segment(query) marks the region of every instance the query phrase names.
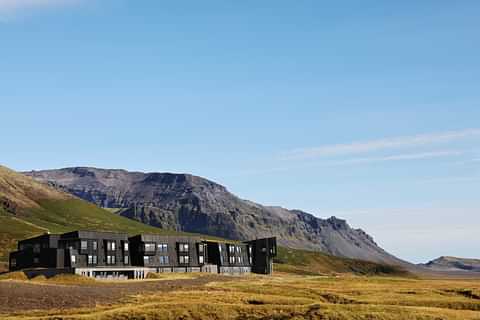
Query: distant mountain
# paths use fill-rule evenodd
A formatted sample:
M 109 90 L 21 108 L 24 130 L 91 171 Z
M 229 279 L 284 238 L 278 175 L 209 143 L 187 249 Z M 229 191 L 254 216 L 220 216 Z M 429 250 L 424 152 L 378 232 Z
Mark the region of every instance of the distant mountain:
M 405 264 L 405 262 L 396 258 L 379 247 L 369 235 L 360 229 L 353 229 L 343 220 L 333 217 L 326 219 L 320 219 L 308 213 L 298 210 L 289 210 L 279 207 L 264 206 L 253 202 L 241 199 L 230 193 L 224 186 L 200 177 L 186 174 L 129 172 L 124 170 L 101 169 L 85 167 L 75 167 L 55 170 L 33 171 L 24 173 L 37 180 L 68 192 L 76 196 L 105 208 L 113 208 L 118 214 L 154 226 L 179 231 L 195 232 L 233 239 L 248 239 L 273 235 L 277 236 L 280 244 L 292 248 L 315 250 L 338 256 L 373 261 L 390 264 Z
M 424 264 L 420 265 L 434 271 L 463 271 L 476 272 L 480 272 L 480 259 L 470 259 L 460 258 L 447 256 L 443 256 Z

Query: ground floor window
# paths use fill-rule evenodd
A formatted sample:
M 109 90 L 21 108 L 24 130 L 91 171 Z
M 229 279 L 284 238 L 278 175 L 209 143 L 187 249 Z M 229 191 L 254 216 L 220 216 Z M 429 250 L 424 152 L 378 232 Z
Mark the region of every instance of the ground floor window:
M 204 263 L 204 257 L 205 256 L 201 255 L 199 257 L 199 263 L 202 264 Z
M 143 257 L 144 263 L 144 265 L 146 265 L 150 264 L 150 256 L 145 256 Z
M 77 256 L 73 255 L 71 257 L 71 264 L 76 264 L 76 257 Z
M 129 257 L 130 256 L 126 255 L 124 257 L 124 264 L 129 264 Z

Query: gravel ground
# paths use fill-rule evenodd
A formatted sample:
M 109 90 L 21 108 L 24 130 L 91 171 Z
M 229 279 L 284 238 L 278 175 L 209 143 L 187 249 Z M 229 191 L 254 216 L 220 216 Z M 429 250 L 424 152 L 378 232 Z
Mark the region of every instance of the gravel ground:
M 113 304 L 126 297 L 137 294 L 160 291 L 165 292 L 177 290 L 199 288 L 212 281 L 227 281 L 231 278 L 214 275 L 189 279 L 168 280 L 152 281 L 137 281 L 113 283 L 99 283 L 76 285 L 64 285 L 35 283 L 24 281 L 6 280 L 8 281 L 0 281 L 0 313 L 22 312 L 35 310 L 64 309 L 83 307 L 94 307 L 98 304 L 105 305 Z

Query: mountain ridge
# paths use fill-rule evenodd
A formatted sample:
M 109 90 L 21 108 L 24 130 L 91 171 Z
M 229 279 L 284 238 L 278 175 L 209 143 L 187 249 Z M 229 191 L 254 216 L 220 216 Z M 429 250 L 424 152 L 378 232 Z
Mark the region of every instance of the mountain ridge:
M 170 235 L 187 234 L 155 228 L 115 214 L 71 195 L 58 190 L 0 165 L 0 221 L 0 273 L 8 270 L 8 253 L 15 250 L 17 241 L 49 232 L 54 233 L 61 233 L 76 230 L 91 230 L 115 232 L 123 232 L 132 235 L 140 233 L 152 233 Z M 410 276 L 409 272 L 400 267 L 386 265 L 355 259 L 341 258 L 317 252 L 308 252 L 287 248 L 279 247 L 275 268 L 282 272 L 313 275 L 337 273 L 349 273 L 367 275 L 383 275 Z M 214 238 L 206 235 L 194 234 L 206 239 Z
M 320 251 L 337 256 L 400 265 L 407 263 L 384 251 L 364 230 L 351 228 L 345 220 L 334 217 L 322 219 L 301 210 L 290 210 L 276 206 L 266 206 L 247 200 L 243 200 L 229 192 L 227 188 L 217 183 L 201 177 L 184 173 L 132 172 L 122 169 L 104 169 L 89 167 L 72 167 L 60 169 L 44 170 L 24 172 L 38 181 L 52 185 L 76 196 L 105 208 L 115 208 L 120 215 L 154 226 L 178 231 L 195 232 L 233 239 L 244 239 L 276 235 L 281 245 L 293 248 Z
M 442 256 L 424 264 L 420 264 L 420 266 L 427 268 L 434 271 L 451 271 L 474 272 L 480 272 L 480 259 L 462 258 L 450 256 Z

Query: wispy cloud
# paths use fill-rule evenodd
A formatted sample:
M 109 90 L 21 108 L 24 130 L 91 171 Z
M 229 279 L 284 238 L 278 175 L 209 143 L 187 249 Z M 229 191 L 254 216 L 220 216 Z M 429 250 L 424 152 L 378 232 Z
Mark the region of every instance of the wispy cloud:
M 273 167 L 262 170 L 253 170 L 240 172 L 236 175 L 244 176 L 242 175 L 261 175 L 284 172 L 301 169 L 310 168 L 329 167 L 355 165 L 367 165 L 371 163 L 398 161 L 426 160 L 428 159 L 448 157 L 456 157 L 465 154 L 465 152 L 460 150 L 445 150 L 439 151 L 417 153 L 407 153 L 376 157 L 356 157 L 343 160 L 325 161 L 313 163 L 307 163 L 284 167 Z
M 380 162 L 392 161 L 413 160 L 429 159 L 442 157 L 446 157 L 459 156 L 465 153 L 462 151 L 448 150 L 446 151 L 439 151 L 419 153 L 412 153 L 392 155 L 387 156 L 377 157 L 356 158 L 338 161 L 331 163 L 337 165 L 350 164 Z
M 289 151 L 283 154 L 282 158 L 287 160 L 294 159 L 306 159 L 344 155 L 350 155 L 366 153 L 391 149 L 424 146 L 446 143 L 472 137 L 480 137 L 480 129 L 475 128 L 457 131 L 452 131 L 441 133 L 426 134 L 411 136 L 397 137 L 344 144 L 325 145 L 317 147 L 298 149 Z
M 10 17 L 13 15 L 27 11 L 36 9 L 51 8 L 61 7 L 76 4 L 82 1 L 80 0 L 0 0 L 0 15 L 4 17 Z

